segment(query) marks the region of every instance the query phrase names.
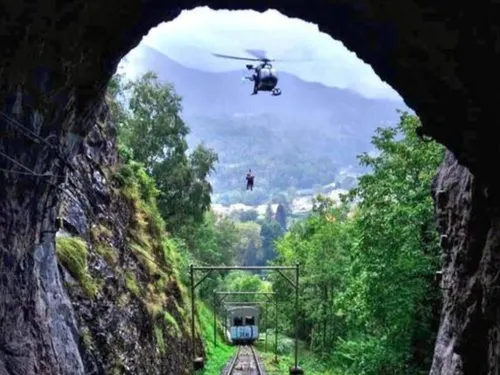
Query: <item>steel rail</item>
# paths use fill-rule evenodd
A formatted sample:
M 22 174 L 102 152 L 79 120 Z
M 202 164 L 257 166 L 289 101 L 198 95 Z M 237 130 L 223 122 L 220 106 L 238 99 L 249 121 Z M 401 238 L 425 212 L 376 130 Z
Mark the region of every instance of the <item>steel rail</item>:
M 265 374 L 263 370 L 262 365 L 260 361 L 260 359 L 257 355 L 253 347 L 254 346 L 250 346 L 251 351 L 253 356 L 257 373 L 256 375 L 263 375 Z
M 237 353 L 230 364 L 226 375 L 231 375 L 242 374 L 242 369 L 237 367 L 243 357 L 246 363 L 250 359 L 253 363 L 251 366 L 249 361 L 247 365 L 248 366 L 247 370 L 243 370 L 246 375 L 250 369 L 252 375 L 265 375 L 262 365 L 258 356 L 252 345 L 239 345 Z M 249 349 L 250 353 L 245 350 L 241 350 L 243 349 Z M 245 359 L 244 357 L 251 357 Z
M 233 358 L 231 364 L 230 362 L 229 368 L 227 372 L 227 375 L 231 375 L 233 372 L 235 367 L 238 362 L 238 361 L 240 354 L 241 350 L 241 346 L 238 346 L 238 350 L 236 354 Z

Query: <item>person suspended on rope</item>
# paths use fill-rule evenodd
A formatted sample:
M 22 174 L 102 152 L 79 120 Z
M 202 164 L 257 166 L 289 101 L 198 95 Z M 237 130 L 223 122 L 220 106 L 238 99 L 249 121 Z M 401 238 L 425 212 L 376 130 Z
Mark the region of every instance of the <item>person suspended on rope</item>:
M 249 76 L 249 80 L 254 82 L 254 87 L 253 91 L 251 95 L 256 95 L 258 91 L 258 87 L 260 82 L 260 71 L 262 67 L 261 65 L 254 66 L 249 64 L 246 66 L 248 70 L 254 70 L 254 72 L 250 78 Z
M 246 189 L 249 190 L 253 191 L 254 179 L 254 174 L 253 176 L 250 168 L 249 171 L 246 176 L 247 184 L 247 185 Z

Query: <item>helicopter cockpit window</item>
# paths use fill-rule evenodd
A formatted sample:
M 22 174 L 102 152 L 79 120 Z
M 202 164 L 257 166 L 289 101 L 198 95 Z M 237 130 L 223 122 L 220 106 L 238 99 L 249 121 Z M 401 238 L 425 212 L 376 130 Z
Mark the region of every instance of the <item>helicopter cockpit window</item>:
M 268 68 L 262 68 L 260 71 L 260 78 L 263 79 L 267 78 L 271 76 L 271 70 Z
M 277 73 L 275 69 L 273 68 L 265 67 L 261 69 L 260 73 L 260 77 L 261 79 L 265 79 L 271 77 L 277 77 Z

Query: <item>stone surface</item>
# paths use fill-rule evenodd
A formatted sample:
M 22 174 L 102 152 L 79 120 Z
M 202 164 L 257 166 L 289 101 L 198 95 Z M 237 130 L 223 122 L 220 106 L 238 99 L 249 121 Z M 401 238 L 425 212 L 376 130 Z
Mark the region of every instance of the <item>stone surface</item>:
M 145 291 L 152 287 L 156 279 L 146 271 L 137 254 L 132 251 L 129 233 L 133 227 L 134 207 L 120 192 L 120 188 L 113 176 L 120 166 L 117 155 L 115 127 L 108 121 L 100 121 L 92 127 L 82 146 L 81 153 L 72 160 L 73 170 L 70 174 L 62 197 L 62 203 L 59 214 L 64 224 L 57 235 L 71 235 L 85 239 L 89 247 L 89 271 L 93 278 L 103 286 L 95 298 L 90 299 L 65 270 L 62 275 L 68 290 L 73 309 L 68 308 L 69 312 L 74 313 L 78 328 L 77 337 L 81 345 L 79 354 L 84 365 L 80 371 L 77 366 L 72 367 L 75 374 L 164 374 L 190 374 L 190 361 L 191 341 L 186 311 L 188 307 L 174 274 L 169 266 L 156 259 L 157 264 L 164 267 L 168 281 L 165 285 L 166 302 L 158 304 L 175 319 L 180 331 L 173 329 L 161 314 L 154 318 L 148 310 L 148 304 L 154 300 L 147 300 L 142 292 L 140 296 L 135 295 L 127 285 L 127 277 L 133 276 L 140 290 Z M 166 352 L 161 354 L 155 335 L 155 327 L 161 330 Z M 116 256 L 116 262 L 112 262 L 99 252 L 99 246 L 104 246 Z M 105 107 L 100 111 L 107 113 Z
M 79 361 L 73 358 L 75 344 L 71 314 L 64 311 L 69 302 L 59 281 L 49 282 L 55 254 L 49 243 L 55 227 L 55 210 L 61 193 L 54 187 L 63 181 L 67 161 L 80 152 L 83 138 L 93 126 L 102 100 L 102 91 L 120 59 L 154 26 L 179 14 L 180 10 L 206 4 L 214 8 L 242 8 L 265 9 L 270 2 L 262 0 L 196 0 L 174 1 L 146 0 L 72 1 L 56 2 L 45 0 L 36 2 L 0 0 L 0 152 L 37 173 L 36 177 L 3 156 L 0 160 L 0 318 L 0 374 L 79 374 Z M 445 291 L 445 305 L 432 374 L 496 374 L 500 371 L 498 361 L 498 319 L 495 312 L 499 245 L 496 236 L 499 189 L 494 171 L 500 154 L 497 132 L 500 76 L 497 72 L 500 65 L 499 43 L 500 7 L 496 1 L 458 2 L 419 0 L 382 1 L 378 0 L 311 0 L 307 2 L 275 0 L 273 6 L 286 14 L 320 24 L 321 29 L 344 43 L 399 92 L 423 120 L 423 131 L 448 147 L 458 161 L 469 168 L 474 178 L 449 155 L 439 175 L 436 193 L 444 203 L 437 209 L 441 231 L 448 236 L 443 241 L 445 257 L 444 282 L 451 287 Z M 69 351 L 61 358 L 54 351 L 63 342 Z M 86 225 L 83 219 L 72 223 L 77 232 Z M 87 157 L 94 158 L 96 153 L 88 147 Z M 98 187 L 102 185 L 98 174 L 93 177 Z M 21 130 L 19 123 L 30 130 Z M 16 169 L 6 174 L 4 169 Z
M 500 258 L 498 251 L 500 240 L 500 218 L 498 208 L 498 194 L 480 182 L 448 152 L 442 167 L 436 177 L 433 192 L 436 208 L 438 227 L 442 240 L 444 274 L 441 282 L 444 294 L 444 305 L 431 375 L 444 374 L 456 375 L 461 374 L 495 374 L 499 368 L 500 343 L 499 338 L 500 318 L 499 311 L 500 307 L 499 270 Z

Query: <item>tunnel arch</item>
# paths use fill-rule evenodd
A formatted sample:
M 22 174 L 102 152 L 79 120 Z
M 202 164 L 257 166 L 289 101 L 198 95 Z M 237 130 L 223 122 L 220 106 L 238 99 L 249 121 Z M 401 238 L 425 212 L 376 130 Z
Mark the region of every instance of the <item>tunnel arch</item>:
M 277 0 L 271 6 L 285 15 L 317 24 L 321 30 L 342 43 L 362 60 L 371 66 L 377 74 L 397 91 L 422 120 L 425 133 L 447 146 L 459 160 L 477 174 L 489 179 L 489 174 L 484 170 L 485 163 L 500 154 L 494 147 L 478 147 L 491 143 L 492 133 L 487 124 L 491 118 L 497 118 L 495 100 L 484 92 L 494 93 L 500 80 L 493 73 L 500 60 L 495 52 L 498 27 L 494 25 L 494 17 L 500 17 L 500 6 L 491 1 L 476 6 L 464 4 L 449 6 L 446 2 L 434 3 L 422 0 L 404 0 L 396 2 L 369 0 L 334 0 L 327 3 L 321 0 L 297 1 Z M 22 77 L 22 69 L 29 69 L 30 60 L 37 60 L 38 66 L 45 58 L 55 74 L 65 70 L 66 76 L 58 80 L 66 80 L 70 74 L 73 84 L 87 85 L 94 81 L 94 91 L 100 90 L 116 67 L 118 61 L 140 42 L 141 38 L 153 27 L 164 21 L 173 20 L 181 11 L 207 5 L 213 9 L 251 9 L 262 12 L 269 8 L 269 3 L 262 0 L 185 0 L 173 2 L 129 0 L 117 6 L 113 1 L 106 5 L 92 4 L 81 5 L 77 0 L 63 6 L 46 0 L 33 5 L 23 7 L 12 1 L 3 0 L 5 13 L 15 15 L 3 21 L 2 45 L 7 46 L 1 54 L 3 61 L 0 66 L 7 76 L 12 67 Z M 38 44 L 44 47 L 35 53 L 29 52 L 29 45 Z M 9 67 L 12 58 L 21 60 L 23 64 Z M 491 22 L 487 22 L 483 15 L 489 15 Z M 493 48 L 486 48 L 488 40 Z M 59 61 L 54 65 L 57 54 Z
M 0 307 L 0 374 L 83 374 L 70 306 L 58 276 L 53 248 L 55 215 L 59 194 L 53 184 L 61 182 L 59 176 L 89 130 L 101 105 L 104 88 L 121 60 L 152 27 L 174 18 L 183 10 L 205 5 L 215 9 L 251 9 L 265 11 L 270 2 L 261 0 L 131 0 L 99 2 L 41 0 L 37 2 L 0 0 L 0 109 L 3 114 L 35 131 L 36 137 L 28 139 L 18 132 L 2 130 L 14 127 L 1 118 L 0 152 L 39 172 L 53 172 L 46 179 L 28 183 L 8 173 L 0 173 L 0 222 L 0 294 L 4 297 Z M 500 344 L 494 334 L 500 319 L 491 316 L 495 294 L 491 289 L 500 282 L 492 275 L 500 263 L 494 255 L 498 247 L 496 229 L 500 223 L 498 196 L 500 191 L 494 171 L 500 152 L 496 129 L 499 118 L 498 105 L 500 76 L 497 72 L 500 62 L 499 43 L 500 5 L 493 1 L 451 3 L 425 0 L 382 1 L 378 0 L 275 0 L 272 7 L 284 14 L 318 24 L 320 30 L 341 41 L 398 92 L 423 120 L 423 132 L 450 148 L 454 155 L 448 154 L 435 185 L 439 229 L 444 237 L 442 245 L 449 258 L 445 263 L 445 277 L 454 287 L 446 294 L 443 318 L 432 374 L 492 374 L 500 368 L 499 359 L 494 359 Z M 473 267 L 466 267 L 468 254 L 476 260 Z M 0 159 L 0 168 L 10 166 L 5 159 Z M 457 160 L 469 168 L 473 175 L 457 164 Z M 52 142 L 50 147 L 39 139 Z

